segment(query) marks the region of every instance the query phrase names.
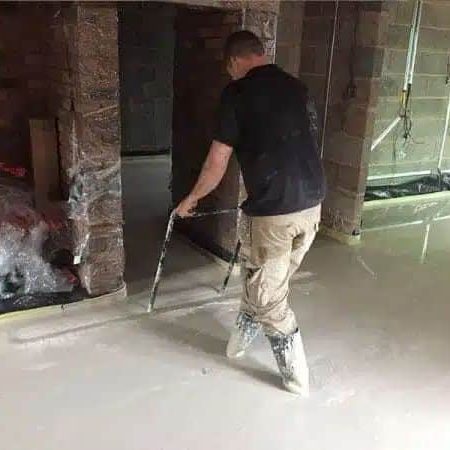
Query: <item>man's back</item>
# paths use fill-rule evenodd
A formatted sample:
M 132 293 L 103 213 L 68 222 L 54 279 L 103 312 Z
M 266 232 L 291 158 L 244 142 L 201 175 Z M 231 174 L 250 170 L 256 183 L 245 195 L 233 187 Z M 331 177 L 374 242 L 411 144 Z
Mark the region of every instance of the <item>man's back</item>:
M 274 65 L 265 65 L 253 69 L 243 78 L 230 84 L 223 92 L 219 126 L 216 138 L 234 147 L 241 166 L 248 197 L 242 208 L 250 216 L 266 216 L 286 214 L 307 209 L 319 204 L 324 199 L 325 187 L 322 167 L 317 150 L 317 142 L 311 131 L 311 125 L 307 109 L 307 89 L 300 81 L 287 74 Z

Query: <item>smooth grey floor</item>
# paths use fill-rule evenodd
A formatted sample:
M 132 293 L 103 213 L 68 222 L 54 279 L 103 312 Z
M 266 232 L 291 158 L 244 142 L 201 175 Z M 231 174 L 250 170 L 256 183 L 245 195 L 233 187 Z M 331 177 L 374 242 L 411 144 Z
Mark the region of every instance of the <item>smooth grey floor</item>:
M 214 292 L 224 270 L 179 240 L 173 242 L 168 257 L 168 269 L 161 285 L 160 309 L 150 316 L 145 314 L 146 291 L 161 243 L 168 200 L 162 181 L 167 180 L 168 164 L 161 160 L 134 161 L 124 164 L 126 241 L 129 264 L 127 274 L 131 293 L 129 303 L 83 303 L 70 306 L 64 310 L 52 309 L 0 319 L 0 447 L 9 450 L 262 450 L 420 450 L 448 450 L 450 446 L 450 327 L 449 226 L 442 219 L 431 237 L 423 259 L 423 225 L 400 235 L 397 228 L 363 233 L 363 246 L 354 249 L 326 240 L 318 239 L 293 284 L 291 300 L 300 322 L 312 374 L 312 393 L 306 401 L 282 390 L 272 355 L 264 338 L 259 338 L 246 358 L 234 364 L 223 357 L 227 337 L 238 307 L 239 293 L 238 279 L 234 279 L 227 298 L 218 299 Z

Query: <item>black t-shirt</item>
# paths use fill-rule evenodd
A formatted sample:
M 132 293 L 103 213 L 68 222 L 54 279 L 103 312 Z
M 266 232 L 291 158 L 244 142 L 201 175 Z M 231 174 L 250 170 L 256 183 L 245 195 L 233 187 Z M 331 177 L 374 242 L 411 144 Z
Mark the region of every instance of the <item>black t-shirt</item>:
M 307 89 L 301 82 L 283 71 L 275 65 L 266 65 L 252 69 L 244 78 L 230 83 L 224 90 L 222 94 L 215 140 L 233 147 L 240 165 L 248 197 L 242 206 L 245 213 L 251 216 L 267 216 L 287 214 L 307 209 L 317 205 L 323 200 L 325 193 L 325 183 L 322 166 L 317 147 L 317 129 L 316 116 L 309 100 Z

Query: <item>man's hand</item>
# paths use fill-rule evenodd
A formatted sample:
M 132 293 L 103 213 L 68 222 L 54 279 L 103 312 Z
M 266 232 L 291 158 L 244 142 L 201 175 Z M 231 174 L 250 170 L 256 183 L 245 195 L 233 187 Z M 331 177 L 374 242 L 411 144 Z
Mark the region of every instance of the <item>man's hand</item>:
M 192 216 L 199 200 L 205 197 L 217 187 L 225 174 L 233 148 L 217 141 L 213 141 L 199 177 L 196 184 L 191 192 L 178 206 L 175 210 L 176 214 L 182 218 Z
M 192 197 L 191 196 L 187 196 L 186 198 L 182 200 L 175 210 L 176 214 L 180 217 L 183 218 L 187 217 L 192 216 L 195 211 L 194 211 L 197 206 L 198 201 Z

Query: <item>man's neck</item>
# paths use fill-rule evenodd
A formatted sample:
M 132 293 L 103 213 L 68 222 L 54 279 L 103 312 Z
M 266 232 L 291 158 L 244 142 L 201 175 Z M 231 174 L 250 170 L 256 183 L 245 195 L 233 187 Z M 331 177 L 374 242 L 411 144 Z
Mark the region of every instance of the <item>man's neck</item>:
M 252 70 L 256 68 L 264 66 L 268 64 L 269 64 L 268 60 L 266 56 L 257 56 L 259 57 L 254 57 L 249 64 L 248 68 L 247 69 L 246 74 Z

